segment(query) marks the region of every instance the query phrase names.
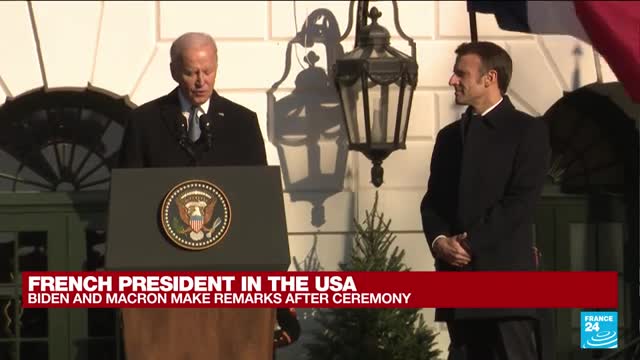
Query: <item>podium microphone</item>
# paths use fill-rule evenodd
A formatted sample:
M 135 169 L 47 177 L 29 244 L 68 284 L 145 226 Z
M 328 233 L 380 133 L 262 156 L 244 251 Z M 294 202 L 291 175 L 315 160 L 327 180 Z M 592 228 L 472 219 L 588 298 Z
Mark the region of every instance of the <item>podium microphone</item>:
M 207 151 L 211 150 L 212 146 L 213 134 L 211 123 L 211 119 L 209 115 L 207 114 L 203 114 L 200 118 L 200 125 L 202 133 L 205 136 L 207 148 Z
M 179 125 L 178 126 L 178 142 L 179 142 L 181 146 L 187 142 L 188 134 L 186 125 L 184 121 L 180 121 Z
M 188 139 L 188 135 L 186 123 L 184 121 L 180 121 L 178 128 L 178 142 L 181 147 L 194 159 L 195 159 L 195 154 L 189 143 Z

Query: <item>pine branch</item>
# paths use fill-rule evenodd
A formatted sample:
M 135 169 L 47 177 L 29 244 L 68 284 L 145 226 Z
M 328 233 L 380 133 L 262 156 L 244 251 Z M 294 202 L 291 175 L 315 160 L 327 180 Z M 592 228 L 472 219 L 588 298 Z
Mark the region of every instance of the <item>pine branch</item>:
M 316 318 L 322 329 L 314 332 L 315 343 L 305 344 L 309 355 L 312 360 L 345 360 L 349 359 L 388 360 L 436 360 L 441 351 L 434 349 L 437 334 L 427 327 L 418 309 L 390 309 L 337 308 L 320 310 Z M 351 253 L 346 262 L 339 264 L 340 269 L 344 271 L 407 271 L 411 270 L 403 262 L 405 251 L 393 245 L 396 237 L 390 230 L 391 220 L 385 220 L 384 214 L 378 212 L 378 196 L 377 191 L 371 211 L 365 211 L 365 219 L 360 223 L 354 218 L 356 233 Z

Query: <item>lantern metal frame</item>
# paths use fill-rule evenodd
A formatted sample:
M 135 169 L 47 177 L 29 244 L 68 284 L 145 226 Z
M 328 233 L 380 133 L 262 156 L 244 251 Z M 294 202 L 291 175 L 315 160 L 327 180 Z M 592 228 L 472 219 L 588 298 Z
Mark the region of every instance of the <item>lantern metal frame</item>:
M 333 67 L 334 82 L 339 94 L 343 112 L 343 120 L 348 133 L 349 143 L 349 150 L 359 151 L 372 161 L 371 181 L 378 188 L 383 182 L 383 172 L 382 163 L 393 151 L 406 148 L 406 139 L 413 96 L 417 83 L 418 67 L 416 59 L 416 48 L 414 40 L 405 34 L 400 25 L 397 1 L 392 0 L 394 15 L 394 23 L 397 33 L 408 42 L 411 49 L 411 56 L 407 55 L 391 46 L 389 32 L 376 21 L 382 15 L 375 6 L 369 11 L 369 1 L 357 1 L 357 8 L 355 49 L 337 60 Z M 369 92 L 372 87 L 380 87 L 380 111 L 381 117 L 378 124 L 373 122 Z M 393 129 L 394 133 L 392 137 L 383 132 L 384 141 L 374 141 L 372 131 L 375 125 L 380 129 Z M 354 108 L 353 103 L 344 97 L 350 90 L 352 94 L 362 94 L 362 109 Z M 397 101 L 388 101 L 389 97 L 388 85 L 399 82 Z M 354 1 L 351 1 L 349 11 L 349 21 L 346 32 L 341 36 L 340 41 L 346 39 L 353 25 L 352 21 Z M 389 114 L 388 103 L 396 104 L 395 116 Z M 388 55 L 384 57 L 372 56 L 375 50 L 377 54 L 384 52 Z M 361 92 L 354 91 L 348 88 L 355 85 Z M 372 18 L 372 23 L 367 25 L 367 17 Z M 359 112 L 365 119 L 357 119 Z M 358 134 L 364 134 L 364 141 L 359 141 L 363 138 Z M 364 129 L 358 128 L 359 124 L 364 125 Z M 394 120 L 395 124 L 387 125 Z M 357 135 L 360 139 L 354 139 Z

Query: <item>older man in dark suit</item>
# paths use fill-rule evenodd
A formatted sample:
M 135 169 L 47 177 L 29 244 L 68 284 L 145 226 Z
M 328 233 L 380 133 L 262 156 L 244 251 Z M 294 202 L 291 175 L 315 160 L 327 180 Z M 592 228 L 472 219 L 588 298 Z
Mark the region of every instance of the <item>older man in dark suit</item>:
M 543 121 L 516 110 L 506 95 L 512 71 L 512 62 L 506 51 L 491 42 L 463 43 L 456 49 L 457 59 L 449 83 L 455 90 L 456 104 L 469 106 L 461 119 L 443 128 L 438 134 L 432 157 L 428 190 L 421 204 L 423 229 L 435 260 L 437 271 L 523 271 L 536 269 L 533 248 L 532 226 L 536 203 L 539 197 L 548 168 L 549 146 L 547 130 Z M 447 321 L 451 340 L 449 360 L 490 359 L 508 359 L 531 360 L 538 359 L 538 351 L 535 340 L 536 318 L 534 309 L 436 309 L 436 321 Z
M 142 105 L 131 112 L 126 127 L 120 152 L 119 167 L 158 167 L 252 165 L 267 165 L 265 149 L 256 114 L 252 111 L 218 95 L 214 90 L 218 61 L 216 42 L 209 35 L 202 33 L 186 33 L 175 40 L 170 49 L 171 62 L 170 67 L 172 78 L 178 83 L 178 87 L 169 94 Z

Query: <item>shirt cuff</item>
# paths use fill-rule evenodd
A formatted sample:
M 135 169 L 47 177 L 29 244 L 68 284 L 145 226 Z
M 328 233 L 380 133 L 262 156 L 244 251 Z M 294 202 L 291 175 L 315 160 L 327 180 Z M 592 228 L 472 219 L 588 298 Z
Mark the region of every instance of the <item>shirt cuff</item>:
M 436 242 L 441 239 L 448 237 L 444 235 L 438 235 L 433 241 L 431 245 L 432 250 L 434 247 L 435 249 Z

